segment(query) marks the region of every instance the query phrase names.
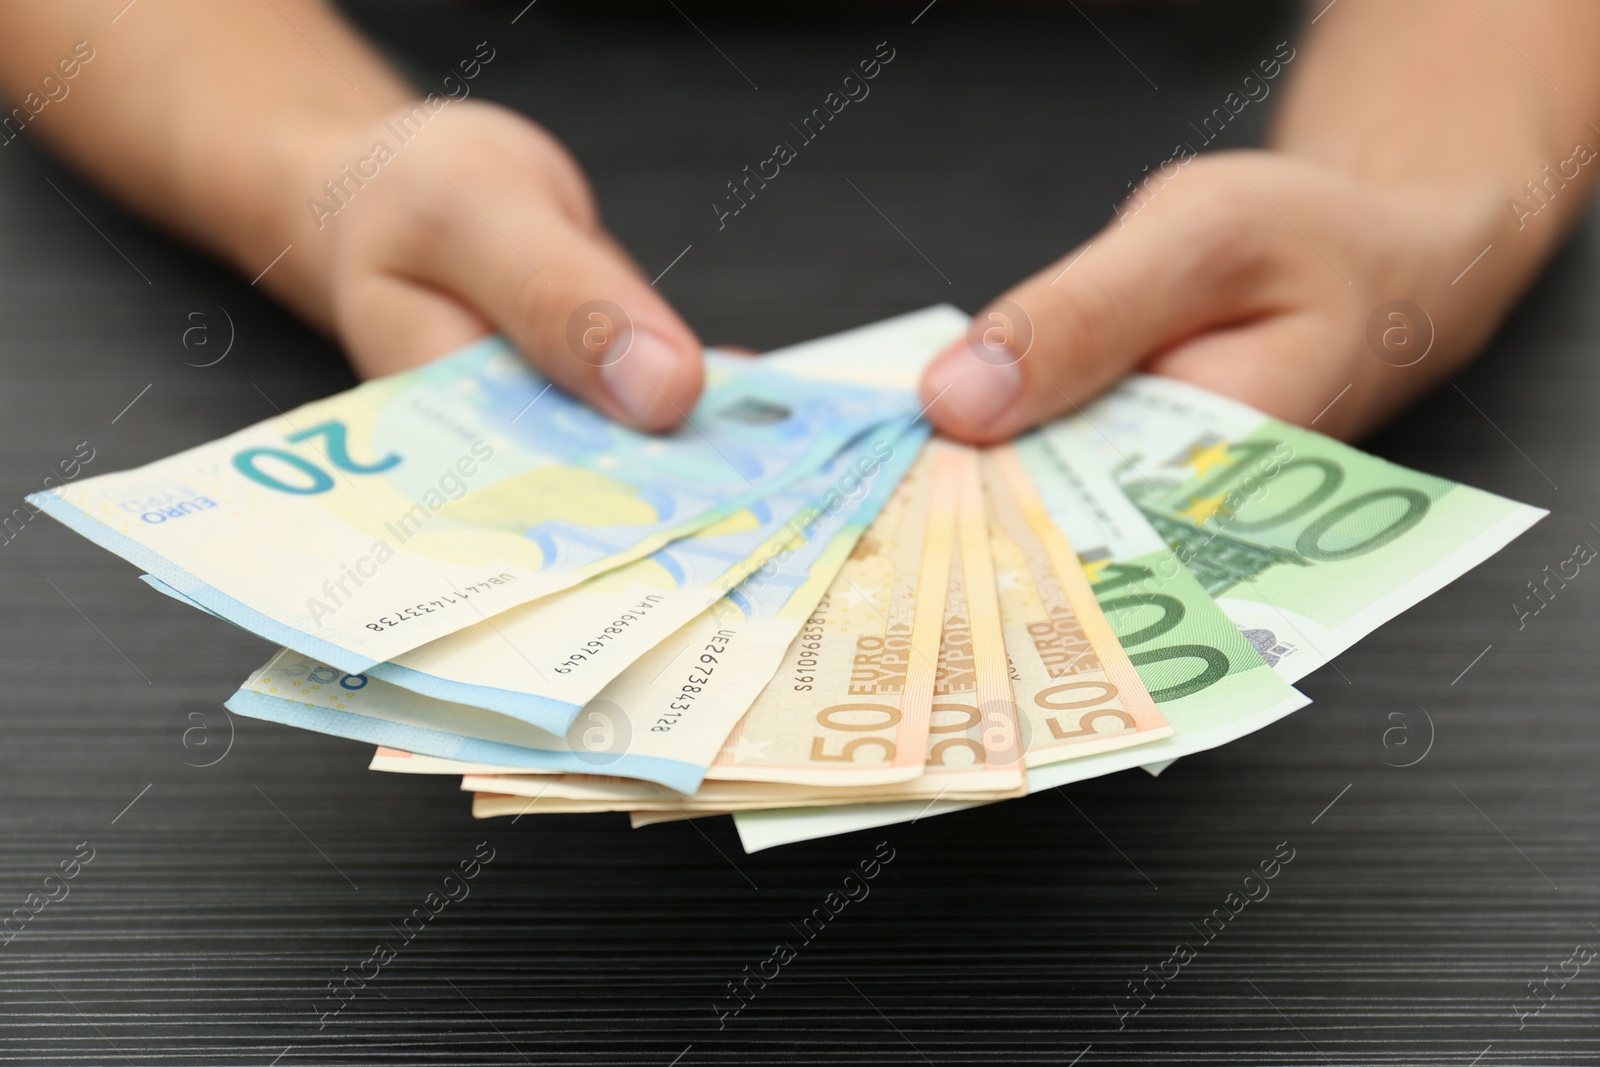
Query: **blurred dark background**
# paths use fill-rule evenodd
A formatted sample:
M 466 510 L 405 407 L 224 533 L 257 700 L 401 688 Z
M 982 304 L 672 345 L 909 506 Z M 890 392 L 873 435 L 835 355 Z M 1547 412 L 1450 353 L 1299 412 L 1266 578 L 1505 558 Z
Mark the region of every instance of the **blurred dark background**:
M 629 831 L 622 815 L 473 823 L 453 780 L 368 774 L 366 747 L 242 719 L 229 723 L 216 707 L 270 651 L 263 643 L 147 591 L 129 566 L 42 518 L 0 549 L 0 916 L 87 840 L 96 857 L 0 951 L 0 1062 L 23 1064 L 1141 1064 L 1600 1064 L 1600 973 L 1588 966 L 1520 1030 L 1515 1008 L 1582 943 L 1600 944 L 1595 703 L 1600 582 L 1581 577 L 1520 632 L 1510 603 L 1600 521 L 1596 476 L 1600 234 L 1581 226 L 1480 363 L 1366 444 L 1388 458 L 1553 509 L 1551 517 L 1491 561 L 1304 682 L 1316 704 L 1272 728 L 1154 778 L 1136 771 L 970 812 L 745 857 L 727 820 Z M 350 13 L 428 89 L 483 40 L 498 52 L 474 91 L 531 113 L 571 147 L 595 183 L 607 221 L 652 277 L 681 255 L 660 286 L 707 341 L 771 348 L 945 300 L 970 310 L 1094 232 L 1123 193 L 1304 17 L 1290 4 L 1215 2 L 1145 7 L 891 3 L 754 10 L 692 2 L 591 5 L 350 3 Z M 353 382 L 339 354 L 233 275 L 133 221 L 23 139 L 0 151 L 0 481 L 8 508 L 83 440 L 96 450 L 89 474 L 125 469 L 249 424 Z M 721 230 L 711 204 L 883 40 L 896 54 L 871 87 Z M 897 858 L 750 1006 L 720 1029 L 713 1006 L 885 839 Z M 1252 905 L 1123 1030 L 1113 1009 L 1283 840 L 1297 851 L 1265 902 Z M 329 989 L 486 838 L 496 853 L 464 901 L 449 906 L 335 1018 Z M 1257 144 L 1272 98 L 1241 113 L 1222 145 Z M 222 363 L 182 342 L 197 320 L 234 341 Z M 212 717 L 204 756 L 180 740 L 195 709 Z M 1383 743 L 1400 711 L 1416 748 Z

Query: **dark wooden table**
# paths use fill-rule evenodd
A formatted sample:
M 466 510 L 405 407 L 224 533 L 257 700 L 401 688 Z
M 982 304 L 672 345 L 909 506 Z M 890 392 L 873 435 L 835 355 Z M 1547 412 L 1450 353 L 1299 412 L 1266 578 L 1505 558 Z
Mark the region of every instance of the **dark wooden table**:
M 1600 233 L 1589 223 L 1561 254 L 1482 361 L 1370 445 L 1392 459 L 1551 508 L 1553 515 L 1508 550 L 1305 681 L 1315 705 L 1264 732 L 1152 778 L 1136 771 L 981 810 L 745 857 L 727 821 L 630 831 L 621 815 L 474 823 L 453 781 L 367 773 L 367 747 L 243 719 L 229 724 L 215 708 L 269 650 L 261 642 L 147 591 L 129 566 L 42 518 L 0 547 L 0 915 L 12 911 L 78 852 L 94 858 L 0 949 L 0 1062 L 22 1064 L 1035 1064 L 1600 1064 L 1600 961 L 1588 963 L 1520 1029 L 1529 983 L 1564 969 L 1579 944 L 1600 945 L 1595 703 L 1600 582 L 1586 571 L 1520 631 L 1511 603 L 1598 524 Z M 1293 14 L 1267 4 L 1198 4 L 1165 13 L 965 10 L 949 2 L 817 7 L 752 20 L 697 3 L 584 12 L 513 5 L 367 5 L 356 14 L 428 86 L 483 39 L 499 51 L 478 89 L 539 117 L 572 146 L 595 180 L 611 224 L 653 274 L 686 251 L 660 284 L 708 340 L 770 347 L 948 299 L 970 308 L 1094 231 L 1122 190 L 1291 33 Z M 94 449 L 91 474 L 138 465 L 268 416 L 351 383 L 339 354 L 231 275 L 147 230 L 23 140 L 0 150 L 0 475 L 8 508 L 83 441 Z M 884 39 L 895 61 L 756 201 L 719 231 L 712 201 Z M 725 1027 L 712 1007 L 885 839 L 897 855 L 863 902 L 850 906 Z M 1157 968 L 1285 840 L 1296 859 L 1141 1012 L 1118 1028 L 1130 982 Z M 496 858 L 335 1017 L 329 991 L 487 839 Z M 1251 105 L 1225 136 L 1229 145 L 1258 138 L 1265 107 Z M 191 712 L 210 716 L 210 747 L 182 743 Z M 184 348 L 184 329 L 210 328 L 213 348 Z

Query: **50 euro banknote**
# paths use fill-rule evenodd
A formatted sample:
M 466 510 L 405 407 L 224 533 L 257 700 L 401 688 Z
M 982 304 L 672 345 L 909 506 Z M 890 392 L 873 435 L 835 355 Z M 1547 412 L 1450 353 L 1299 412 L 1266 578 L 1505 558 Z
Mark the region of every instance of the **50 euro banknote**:
M 955 509 L 955 546 L 950 552 L 933 551 L 948 562 L 948 583 L 943 588 L 943 618 L 937 660 L 905 667 L 932 673 L 931 685 L 906 684 L 898 692 L 928 700 L 923 773 L 907 780 L 881 781 L 878 771 L 887 761 L 887 742 L 874 741 L 862 756 L 846 740 L 837 754 L 830 754 L 829 735 L 813 731 L 812 718 L 836 731 L 877 736 L 880 720 L 898 725 L 888 706 L 859 705 L 848 710 L 875 712 L 854 725 L 841 718 L 825 684 L 816 700 L 782 704 L 795 738 L 810 736 L 814 770 L 787 780 L 741 780 L 727 776 L 727 769 L 751 762 L 738 754 L 746 736 L 742 728 L 717 764 L 725 777 L 703 783 L 692 797 L 672 797 L 650 783 L 586 776 L 536 776 L 468 772 L 462 788 L 489 795 L 474 803 L 474 814 L 485 816 L 514 808 L 517 814 L 622 810 L 690 813 L 791 805 L 832 805 L 841 798 L 881 800 L 915 798 L 996 799 L 1023 793 L 1023 750 L 1006 660 L 977 452 L 941 444 L 947 471 L 935 471 L 933 479 L 915 479 L 907 488 L 907 519 L 916 514 L 915 495 L 953 489 Z M 794 652 L 800 687 L 816 681 L 822 643 L 816 634 Z M 884 536 L 897 518 L 891 511 L 877 532 Z M 523 797 L 532 802 L 514 805 L 494 797 Z M 856 666 L 880 666 L 881 660 L 874 655 Z M 851 672 L 860 683 L 878 676 Z M 918 656 L 914 639 L 908 655 Z
M 1173 733 L 1119 642 L 1090 589 L 1068 536 L 1047 504 L 1052 472 L 1029 463 L 1019 447 L 1002 446 L 986 450 L 982 458 L 984 494 L 1001 610 L 1002 643 L 1009 661 L 1027 767 L 1032 768 L 1148 744 Z
M 140 468 L 83 480 L 29 497 L 30 502 L 219 616 L 344 672 L 359 672 L 502 611 L 559 591 L 719 521 L 748 503 L 814 470 L 873 424 L 916 415 L 915 397 L 904 391 L 800 379 L 737 358 L 708 358 L 708 387 L 683 430 L 652 436 L 625 429 L 551 386 L 496 337 L 419 368 L 370 382 Z
M 917 778 L 923 771 L 956 525 L 962 470 L 961 449 L 937 440 L 924 449 L 875 522 L 840 569 L 776 671 L 727 740 L 707 777 L 719 780 L 820 785 L 871 786 Z

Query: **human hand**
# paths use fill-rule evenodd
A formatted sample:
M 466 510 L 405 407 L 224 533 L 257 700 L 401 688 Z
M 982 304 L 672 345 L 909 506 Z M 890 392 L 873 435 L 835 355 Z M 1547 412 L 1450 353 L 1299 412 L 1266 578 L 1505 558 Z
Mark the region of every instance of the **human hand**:
M 600 223 L 588 182 L 566 150 L 540 126 L 505 108 L 474 102 L 452 102 L 426 117 L 424 127 L 402 142 L 391 119 L 322 136 L 297 171 L 307 190 L 322 191 L 324 180 L 342 186 L 338 200 L 322 192 L 323 211 L 297 206 L 296 241 L 309 247 L 298 273 L 284 272 L 284 297 L 335 332 L 362 376 L 390 373 L 435 358 L 491 333 L 503 331 L 539 372 L 612 417 L 651 431 L 669 428 L 687 417 L 703 385 L 699 341 Z M 373 152 L 379 140 L 391 148 L 385 160 Z
M 1452 281 L 1503 225 L 1504 203 L 1489 186 L 1458 190 L 1363 183 L 1327 167 L 1275 153 L 1251 151 L 1190 156 L 1173 178 L 1138 202 L 1130 201 L 1094 239 L 1016 287 L 976 316 L 967 336 L 934 359 L 920 385 L 929 418 L 946 434 L 973 443 L 997 442 L 1080 406 L 1133 370 L 1170 375 L 1250 404 L 1276 417 L 1346 438 L 1364 433 L 1459 367 L 1485 341 L 1520 291 L 1523 278 L 1483 285 L 1495 264 L 1483 264 L 1473 286 L 1453 287 Z M 1425 308 L 1431 324 L 1379 316 L 1378 349 L 1369 343 L 1369 321 L 1392 300 L 1409 300 Z

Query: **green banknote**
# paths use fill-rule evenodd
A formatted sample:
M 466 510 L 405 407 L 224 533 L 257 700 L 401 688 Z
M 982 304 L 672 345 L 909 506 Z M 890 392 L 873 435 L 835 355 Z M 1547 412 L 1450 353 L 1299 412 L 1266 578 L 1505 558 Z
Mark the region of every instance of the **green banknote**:
M 1285 424 L 1237 402 L 1168 378 L 1137 375 L 1047 433 L 1052 442 L 1074 438 L 1095 449 L 1122 489 L 1218 605 L 1286 681 L 1296 682 L 1387 621 L 1476 566 L 1540 519 L 1546 511 L 1381 460 L 1313 431 Z
M 1032 788 L 1046 788 L 1209 749 L 1246 735 L 1309 703 L 1308 699 L 1278 676 L 1217 605 L 1110 477 L 1089 448 L 1059 427 L 1018 440 L 1016 449 L 1034 477 L 1047 508 L 1077 550 L 1096 597 L 1145 686 L 1176 733 L 1127 752 L 1092 756 L 1037 769 L 1029 776 Z

